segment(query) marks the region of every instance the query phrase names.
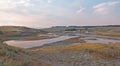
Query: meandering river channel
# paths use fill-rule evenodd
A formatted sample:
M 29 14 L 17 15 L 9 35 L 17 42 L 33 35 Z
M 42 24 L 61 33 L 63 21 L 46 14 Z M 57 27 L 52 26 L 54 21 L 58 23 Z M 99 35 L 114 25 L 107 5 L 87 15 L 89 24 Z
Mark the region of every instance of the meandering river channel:
M 66 40 L 71 38 L 75 38 L 79 36 L 60 36 L 58 37 L 49 39 L 35 40 L 26 40 L 28 41 L 24 40 L 26 41 L 22 40 L 12 40 L 6 41 L 4 42 L 11 46 L 19 47 L 24 48 L 31 48 L 45 45 L 46 44 L 57 42 Z M 108 37 L 104 38 L 106 37 L 102 38 L 104 37 L 98 37 L 92 36 L 94 37 L 88 36 L 84 38 L 83 38 L 86 42 L 87 43 L 106 43 L 106 44 L 111 42 L 113 42 L 111 43 L 120 42 L 119 38 L 118 40 L 117 40 L 113 38 L 114 39 L 109 39 Z M 95 40 L 94 41 L 94 39 L 95 39 Z

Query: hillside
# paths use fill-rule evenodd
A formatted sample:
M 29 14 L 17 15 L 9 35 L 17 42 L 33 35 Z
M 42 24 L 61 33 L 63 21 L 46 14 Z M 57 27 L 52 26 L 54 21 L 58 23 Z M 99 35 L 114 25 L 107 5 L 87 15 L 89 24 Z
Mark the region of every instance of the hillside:
M 33 49 L 29 50 L 30 49 L 25 49 L 9 46 L 5 44 L 2 44 L 1 42 L 0 47 L 0 66 L 120 66 L 120 59 L 119 61 L 120 57 L 120 43 L 108 44 L 88 44 L 90 43 L 84 44 L 85 43 L 81 44 L 64 45 L 58 46 L 48 46 L 40 48 Z
M 19 39 L 29 36 L 36 36 L 40 34 L 44 34 L 48 32 L 41 30 L 43 29 L 35 29 L 22 26 L 0 26 L 0 39 L 3 40 L 15 38 L 13 39 L 21 38 Z
M 30 55 L 32 54 L 29 50 L 15 47 L 9 46 L 5 44 L 0 43 L 0 66 L 47 66 L 49 65 L 42 62 L 38 59 L 35 57 Z
M 120 66 L 120 62 L 119 64 L 120 60 L 119 61 L 120 57 L 120 43 L 110 44 L 88 44 L 90 43 L 84 44 L 86 43 L 81 44 L 77 43 L 79 44 L 66 45 L 58 46 L 49 46 L 37 49 L 31 50 L 35 53 L 33 55 L 37 57 L 44 62 L 47 63 L 51 64 L 53 66 Z
M 4 32 L 2 33 L 9 32 L 36 32 L 43 33 L 45 32 L 39 29 L 35 29 L 22 26 L 0 26 L 0 32 Z
M 25 30 L 30 31 L 32 30 L 35 31 L 35 29 L 22 26 L 0 26 L 0 31 L 6 32 L 15 31 L 24 32 Z

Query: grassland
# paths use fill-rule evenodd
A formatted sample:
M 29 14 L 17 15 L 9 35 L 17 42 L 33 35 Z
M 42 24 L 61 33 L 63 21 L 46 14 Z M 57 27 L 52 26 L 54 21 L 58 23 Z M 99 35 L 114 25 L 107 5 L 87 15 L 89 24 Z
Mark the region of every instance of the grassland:
M 38 49 L 31 50 L 33 51 L 36 56 L 37 57 L 47 63 L 53 64 L 51 65 L 54 66 L 118 66 L 120 65 L 119 61 L 120 63 L 120 43 L 117 43 L 113 44 L 74 44 L 70 45 L 56 46 L 51 46 L 45 47 Z
M 79 38 L 72 38 L 64 41 L 67 42 L 75 43 L 77 42 L 78 44 L 63 45 L 47 46 L 41 48 L 27 49 L 20 48 L 16 47 L 9 46 L 1 42 L 0 45 L 0 66 L 120 66 L 120 43 L 114 43 L 104 44 L 86 43 L 78 37 Z M 43 32 L 45 31 L 37 30 L 33 29 L 24 27 L 16 27 L 10 26 L 8 27 L 1 27 L 0 30 L 0 41 L 4 41 L 8 39 L 8 38 L 17 37 L 24 37 L 26 41 L 27 40 L 33 40 L 38 39 L 51 38 L 47 36 L 46 35 L 42 36 L 37 36 L 40 35 L 42 34 L 40 33 L 45 33 Z M 93 29 L 92 27 L 91 32 L 97 32 L 98 35 L 109 36 L 111 36 L 120 37 L 119 31 L 119 27 L 117 30 L 115 27 L 113 31 L 113 27 L 108 29 L 105 28 L 107 27 L 102 28 L 98 28 L 100 27 Z M 60 29 L 59 30 L 55 28 L 55 30 L 53 29 L 47 29 L 45 32 L 60 33 L 63 31 L 63 36 L 64 34 L 64 28 Z M 110 30 L 107 32 L 105 31 Z M 78 43 L 79 41 L 80 43 L 80 44 Z M 99 31 L 96 31 L 97 30 Z
M 120 43 L 116 43 L 112 44 L 113 43 L 107 44 L 91 44 L 89 43 L 85 44 L 87 43 L 77 44 L 66 45 L 54 46 L 48 46 L 40 48 L 33 49 L 29 50 L 30 49 L 25 49 L 9 46 L 5 44 L 2 44 L 1 42 L 0 47 L 0 66 L 120 66 L 120 59 L 119 61 L 120 57 Z
M 22 26 L 0 26 L 0 42 L 2 39 L 2 41 L 14 38 L 14 39 L 17 38 L 15 39 L 20 38 L 24 38 L 30 40 L 27 38 L 33 39 L 37 39 L 46 38 L 44 37 L 38 37 L 39 34 L 45 34 L 48 32 L 41 30 L 43 29 L 35 29 Z
M 9 46 L 5 44 L 2 44 L 1 42 L 0 47 L 0 66 L 50 66 L 50 65 L 42 63 L 41 62 L 40 60 L 33 56 L 31 56 L 31 52 L 29 50 L 25 49 L 23 49 L 15 47 Z
M 119 37 L 120 37 L 120 33 L 115 33 L 103 32 L 97 32 L 98 35 L 108 36 Z
M 42 35 L 41 33 L 41 35 L 33 36 L 27 36 L 23 38 L 26 40 L 35 40 L 46 39 L 55 38 L 55 36 L 51 35 L 51 36 L 47 34 Z

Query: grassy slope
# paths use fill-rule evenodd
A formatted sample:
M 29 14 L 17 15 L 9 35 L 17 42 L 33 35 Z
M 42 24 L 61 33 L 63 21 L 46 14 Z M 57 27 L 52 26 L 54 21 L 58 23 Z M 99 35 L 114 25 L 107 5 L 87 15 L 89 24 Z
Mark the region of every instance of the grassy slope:
M 27 38 L 33 37 L 30 39 L 37 39 L 42 38 L 37 36 L 40 34 L 44 34 L 48 33 L 46 32 L 41 29 L 35 29 L 22 26 L 0 26 L 0 40 L 4 40 L 16 37 L 22 38 L 26 37 L 24 38 L 30 40 Z
M 95 33 L 99 35 L 107 36 L 111 36 L 120 37 L 120 27 L 96 27 L 94 28 L 90 28 L 89 31 Z
M 119 61 L 120 63 L 120 43 L 110 44 L 91 44 L 87 43 L 89 44 L 75 44 L 69 45 L 53 46 L 48 46 L 41 48 L 30 50 L 23 49 L 9 46 L 5 44 L 0 44 L 0 66 L 78 66 L 82 65 L 83 66 L 107 66 L 109 65 L 114 66 L 118 66 L 120 65 Z
M 115 33 L 103 32 L 97 32 L 98 35 L 109 36 L 120 37 L 120 33 Z
M 7 44 L 2 44 L 1 42 L 0 47 L 0 66 L 50 66 L 50 65 L 42 63 L 40 60 L 33 56 L 31 56 L 31 52 L 28 50 L 14 47 L 6 45 Z
M 120 62 L 120 60 L 118 60 L 120 57 L 120 43 L 115 43 L 117 44 L 108 44 L 110 45 L 106 44 L 75 44 L 71 45 L 55 46 L 51 46 L 40 48 L 41 49 L 37 49 L 31 50 L 34 52 L 35 56 L 39 58 L 43 61 L 47 63 L 53 64 L 51 65 L 53 66 L 81 66 L 79 65 L 86 66 L 109 66 L 107 65 L 115 66 L 113 65 L 119 66 L 120 64 L 117 62 Z

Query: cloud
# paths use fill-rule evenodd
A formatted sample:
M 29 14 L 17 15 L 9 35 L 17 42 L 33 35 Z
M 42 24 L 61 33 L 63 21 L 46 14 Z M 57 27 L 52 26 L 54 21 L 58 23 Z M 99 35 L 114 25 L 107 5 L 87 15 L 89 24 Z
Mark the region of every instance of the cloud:
M 16 7 L 16 4 L 14 3 L 9 2 L 11 1 L 5 0 L 4 1 L 0 1 L 0 8 L 1 10 L 12 9 Z
M 30 0 L 22 0 L 17 3 L 20 5 L 22 5 L 27 7 L 32 6 L 34 5 L 31 3 L 30 4 Z
M 119 2 L 108 2 L 109 5 L 114 6 L 117 4 L 119 4 Z
M 75 12 L 78 14 L 84 11 L 85 9 L 86 8 L 81 8 Z
M 53 1 L 51 0 L 47 0 L 48 3 L 51 3 Z
M 16 13 L 12 13 L 4 12 L 0 11 L 0 15 L 1 13 L 0 18 L 0 24 L 1 22 L 8 23 L 8 22 L 13 23 L 14 22 L 20 24 L 18 23 L 25 24 L 26 24 L 38 22 L 38 21 L 46 18 L 46 15 L 36 15 L 24 14 L 24 15 Z
M 51 3 L 56 0 L 47 0 L 48 3 Z
M 31 3 L 30 4 L 30 0 L 21 0 L 17 1 L 13 0 L 3 0 L 1 1 L 0 2 L 0 10 L 9 10 L 17 8 L 18 6 L 22 6 L 27 7 L 34 5 Z
M 94 11 L 94 13 L 104 14 L 108 14 L 111 13 L 114 9 L 114 7 L 120 2 L 115 2 L 117 1 L 113 2 L 106 2 L 98 4 L 94 6 L 93 5 Z
M 22 16 L 21 16 L 17 14 L 10 13 L 4 12 L 0 12 L 1 15 L 0 16 L 1 18 L 0 19 L 1 23 L 3 21 L 16 21 L 20 19 L 21 19 Z M 18 19 L 18 17 L 19 17 L 19 18 Z

